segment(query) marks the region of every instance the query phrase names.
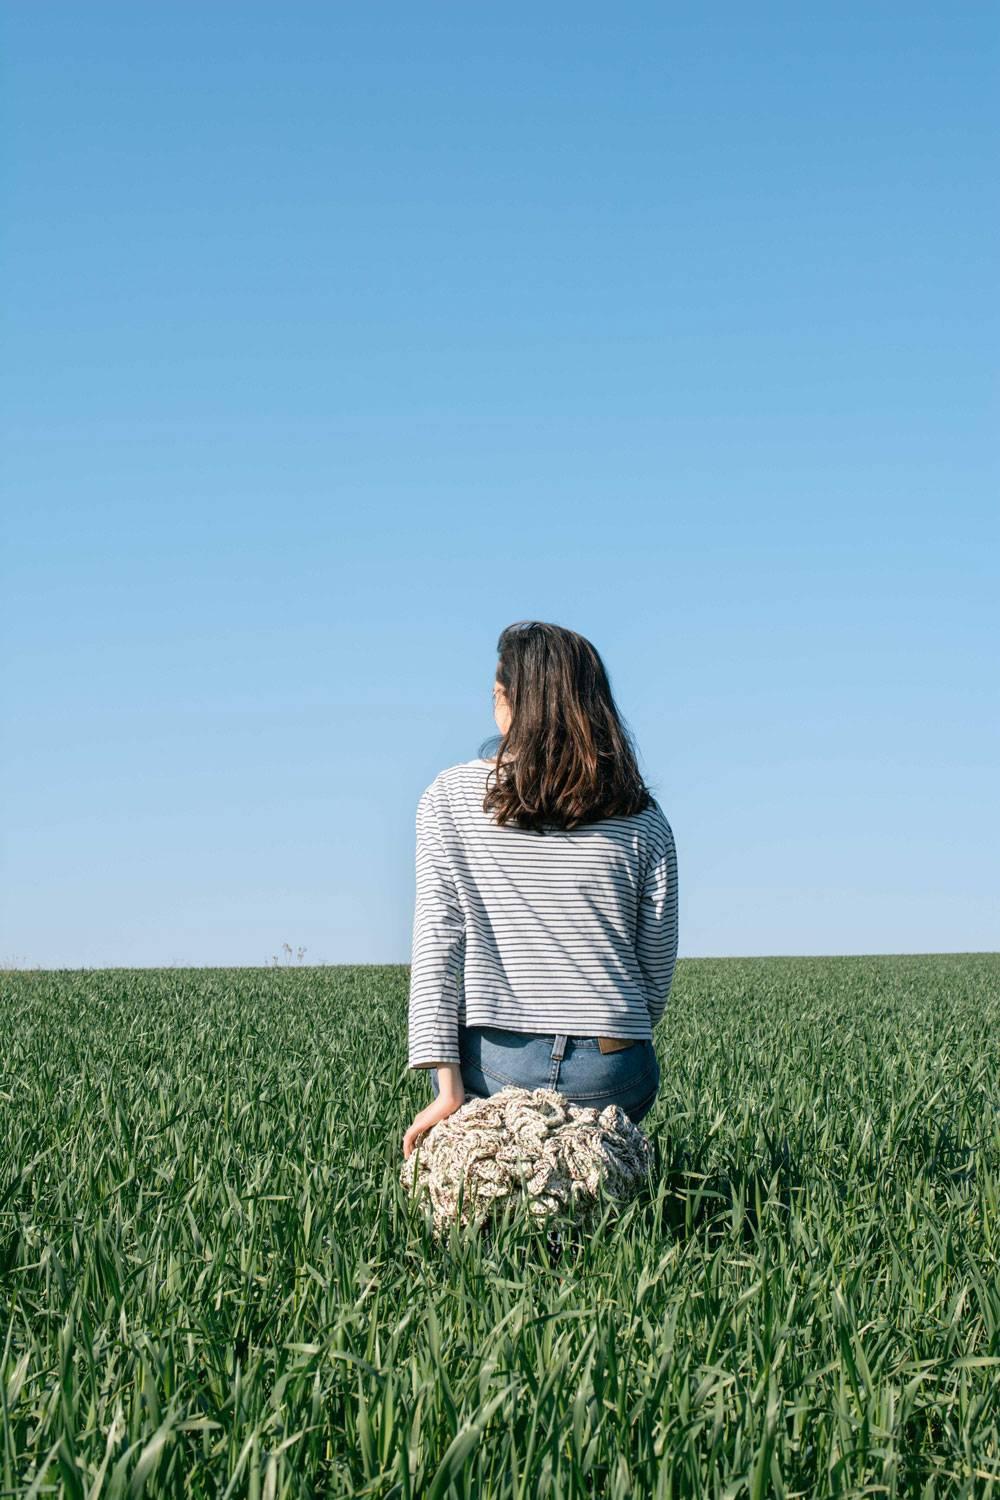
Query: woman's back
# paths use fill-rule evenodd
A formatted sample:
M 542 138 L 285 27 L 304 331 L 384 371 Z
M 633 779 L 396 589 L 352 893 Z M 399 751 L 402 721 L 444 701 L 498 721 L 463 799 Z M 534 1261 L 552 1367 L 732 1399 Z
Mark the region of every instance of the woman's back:
M 444 769 L 420 796 L 417 813 L 417 888 L 411 969 L 409 1067 L 458 1061 L 458 1026 L 492 1026 L 522 1032 L 647 1039 L 665 1010 L 677 954 L 677 865 L 672 829 L 655 798 L 643 811 L 567 829 L 552 827 L 537 831 L 497 823 L 482 807 L 492 762 L 477 758 Z

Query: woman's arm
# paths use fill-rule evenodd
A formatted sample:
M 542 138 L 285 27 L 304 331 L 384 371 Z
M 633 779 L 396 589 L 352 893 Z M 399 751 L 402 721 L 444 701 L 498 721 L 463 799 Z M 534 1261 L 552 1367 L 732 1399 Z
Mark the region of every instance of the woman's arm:
M 430 787 L 420 797 L 416 817 L 416 894 L 410 974 L 408 1066 L 415 1069 L 459 1063 L 458 1024 L 461 980 L 464 966 L 465 930 L 464 915 L 436 822 Z
M 465 1099 L 463 1083 L 459 1063 L 445 1063 L 438 1068 L 438 1093 L 435 1099 L 415 1117 L 404 1135 L 402 1151 L 405 1159 L 420 1141 L 423 1135 L 441 1120 L 461 1107 Z
M 676 850 L 672 831 L 664 818 L 658 846 L 651 853 L 640 894 L 636 942 L 636 950 L 645 985 L 647 1007 L 654 1029 L 664 1013 L 672 984 L 678 948 L 678 903 Z
M 438 1068 L 438 1094 L 415 1118 L 403 1137 L 403 1157 L 407 1157 L 425 1132 L 464 1104 L 464 1087 L 461 1075 L 458 1030 L 460 987 L 464 964 L 465 936 L 464 916 L 436 821 L 431 788 L 427 788 L 419 800 L 416 818 L 416 899 L 412 946 L 409 1009 L 409 1068 Z

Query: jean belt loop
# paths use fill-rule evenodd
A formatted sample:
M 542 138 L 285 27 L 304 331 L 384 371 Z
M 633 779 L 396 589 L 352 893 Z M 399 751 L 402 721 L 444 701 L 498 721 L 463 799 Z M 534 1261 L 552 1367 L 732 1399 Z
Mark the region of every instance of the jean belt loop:
M 567 1034 L 556 1034 L 554 1040 L 554 1044 L 551 1056 L 555 1059 L 561 1060 L 564 1054 L 566 1043 L 568 1039 Z

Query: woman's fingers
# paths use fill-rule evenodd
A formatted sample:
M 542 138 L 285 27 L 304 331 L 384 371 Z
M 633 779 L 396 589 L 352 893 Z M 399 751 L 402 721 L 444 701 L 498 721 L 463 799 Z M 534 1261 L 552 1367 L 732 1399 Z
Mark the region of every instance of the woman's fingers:
M 450 1100 L 445 1100 L 440 1097 L 417 1114 L 403 1137 L 403 1154 L 404 1160 L 419 1142 L 420 1138 L 442 1119 L 456 1110 L 460 1105 Z
M 403 1138 L 403 1153 L 404 1159 L 408 1157 L 423 1132 L 418 1116 L 406 1131 Z
M 403 1153 L 404 1159 L 408 1156 L 423 1134 L 429 1130 L 441 1116 L 436 1112 L 436 1106 L 428 1106 L 416 1116 L 404 1135 L 403 1142 Z

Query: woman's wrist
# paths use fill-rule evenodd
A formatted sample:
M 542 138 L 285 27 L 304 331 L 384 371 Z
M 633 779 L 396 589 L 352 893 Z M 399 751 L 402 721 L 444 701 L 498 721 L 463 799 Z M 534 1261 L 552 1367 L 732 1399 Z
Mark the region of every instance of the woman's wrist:
M 437 1078 L 439 1094 L 447 1102 L 455 1099 L 464 1100 L 464 1088 L 461 1075 L 461 1068 L 459 1063 L 445 1063 L 439 1065 L 437 1069 Z

